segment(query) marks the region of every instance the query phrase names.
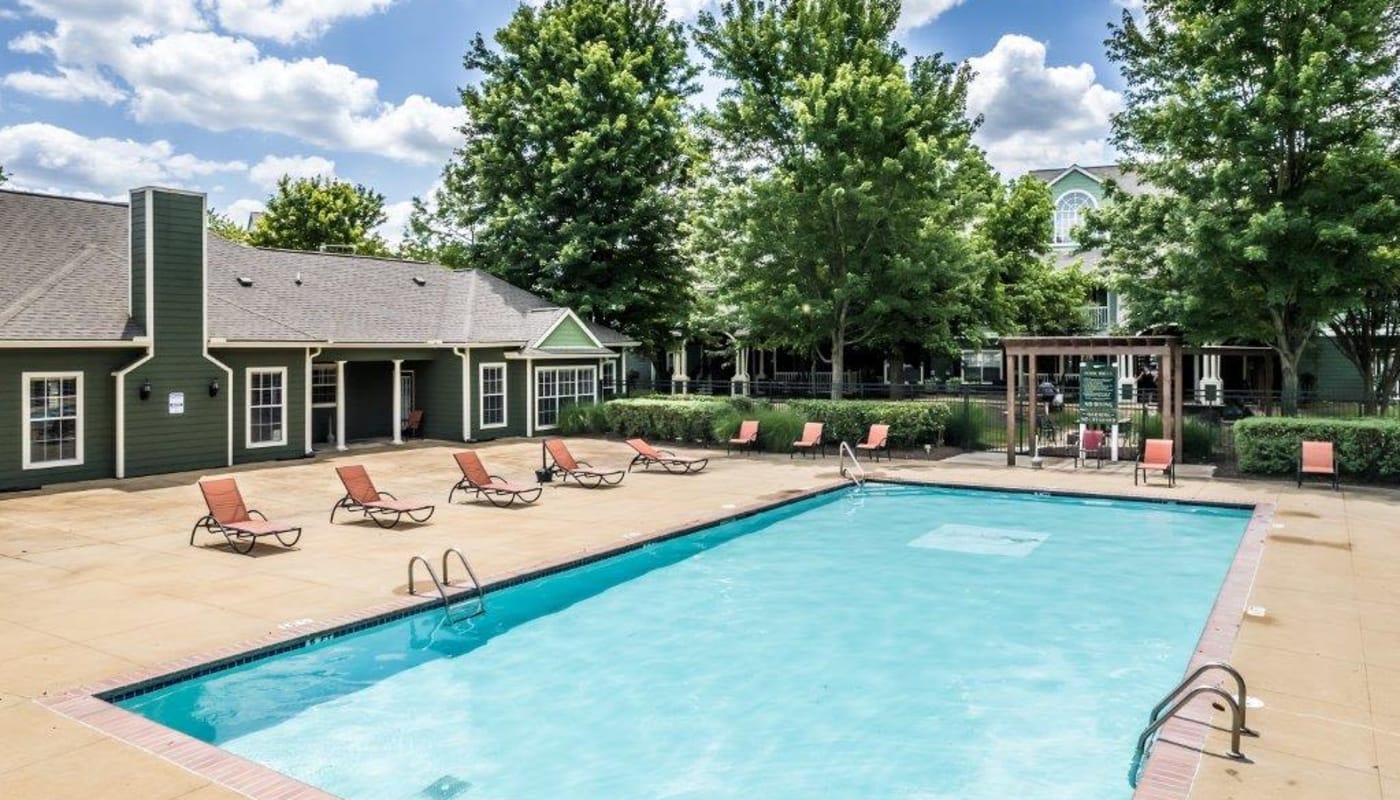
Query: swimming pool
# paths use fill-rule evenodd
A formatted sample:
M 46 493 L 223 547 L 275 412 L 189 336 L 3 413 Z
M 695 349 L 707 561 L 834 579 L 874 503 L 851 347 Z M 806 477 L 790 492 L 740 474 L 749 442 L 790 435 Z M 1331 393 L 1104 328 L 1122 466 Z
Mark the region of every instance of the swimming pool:
M 346 798 L 719 798 L 898 797 L 948 800 L 1129 798 L 1126 769 L 1145 711 L 1180 678 L 1251 514 L 1247 510 L 875 484 L 825 495 L 492 593 L 487 615 L 453 627 L 430 611 L 130 697 L 120 706 Z

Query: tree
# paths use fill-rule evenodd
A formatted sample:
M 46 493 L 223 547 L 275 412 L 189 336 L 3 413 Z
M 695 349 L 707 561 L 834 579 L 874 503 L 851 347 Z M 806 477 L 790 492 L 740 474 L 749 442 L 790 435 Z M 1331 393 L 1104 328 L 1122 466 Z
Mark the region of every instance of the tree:
M 1388 280 L 1367 287 L 1359 303 L 1337 315 L 1328 323 L 1337 347 L 1357 369 L 1362 381 L 1363 402 L 1366 413 L 1383 413 L 1389 408 L 1393 391 L 1400 380 L 1400 250 L 1389 248 L 1381 256 L 1389 261 Z
M 841 397 L 846 349 L 852 346 L 946 345 L 960 315 L 958 290 L 973 259 L 965 231 L 977 209 L 979 191 L 993 184 L 990 168 L 969 140 L 977 122 L 966 115 L 966 93 L 971 73 L 936 56 L 916 58 L 906 70 L 903 49 L 891 38 L 901 9 L 898 0 L 731 0 L 699 18 L 697 39 L 718 74 L 730 81 L 710 119 L 737 190 L 734 194 L 729 283 L 759 342 L 814 352 L 832 365 L 832 397 Z
M 8 175 L 4 170 L 3 166 L 0 166 L 0 185 L 3 185 L 8 179 Z
M 209 231 L 229 241 L 240 243 L 247 243 L 249 234 L 246 228 L 235 223 L 231 218 L 211 207 L 207 210 L 207 226 Z
M 976 236 L 978 246 L 988 264 L 982 273 L 983 283 L 975 295 L 980 304 L 981 316 L 993 330 L 1003 334 L 1068 335 L 1086 332 L 1090 328 L 1083 309 L 1094 281 L 1074 264 L 1057 268 L 1050 258 L 1053 205 L 1049 188 L 1043 181 L 1027 174 L 998 191 L 993 202 L 979 223 Z
M 386 220 L 383 195 L 364 186 L 324 177 L 298 178 L 282 176 L 267 203 L 267 208 L 248 235 L 248 242 L 253 246 L 315 251 L 324 249 L 334 251 L 346 250 L 365 255 L 386 255 L 389 251 L 384 241 L 373 230 Z
M 479 267 L 659 348 L 688 306 L 691 280 L 679 247 L 679 194 L 691 181 L 693 147 L 686 119 L 686 99 L 695 89 L 682 25 L 669 21 L 663 0 L 548 0 L 537 8 L 523 4 L 495 37 L 499 50 L 491 50 L 478 34 L 465 58 L 466 69 L 482 71 L 482 81 L 460 91 L 468 120 L 462 129 L 465 140 L 446 167 L 434 209 L 420 203 L 409 226 L 410 246 L 454 265 Z
M 1115 204 L 1101 215 L 1090 243 L 1104 246 L 1138 325 L 1177 324 L 1196 341 L 1252 338 L 1269 342 L 1282 361 L 1284 412 L 1297 410 L 1300 358 L 1315 333 L 1374 281 L 1377 248 L 1400 221 L 1396 205 L 1400 168 L 1386 153 L 1385 124 L 1397 101 L 1397 8 L 1393 0 L 1147 0 L 1139 19 L 1126 12 L 1106 44 L 1126 76 L 1126 109 L 1115 118 L 1113 139 L 1127 163 L 1155 191 L 1132 198 L 1115 193 Z

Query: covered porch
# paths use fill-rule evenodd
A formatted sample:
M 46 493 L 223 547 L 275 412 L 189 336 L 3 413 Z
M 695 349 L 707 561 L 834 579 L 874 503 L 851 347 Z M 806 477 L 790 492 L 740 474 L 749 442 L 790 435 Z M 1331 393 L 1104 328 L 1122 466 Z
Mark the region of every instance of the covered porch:
M 310 364 L 308 416 L 311 447 L 319 451 L 345 451 L 352 443 L 381 442 L 400 444 L 408 437 L 461 438 L 462 368 L 460 358 L 450 350 L 417 349 L 397 351 L 345 349 L 326 350 L 315 356 Z

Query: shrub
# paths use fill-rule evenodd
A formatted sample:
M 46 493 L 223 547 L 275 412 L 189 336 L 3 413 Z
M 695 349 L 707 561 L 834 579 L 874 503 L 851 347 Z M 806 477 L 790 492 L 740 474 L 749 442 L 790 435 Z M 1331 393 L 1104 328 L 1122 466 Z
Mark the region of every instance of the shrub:
M 789 408 L 804 420 L 825 422 L 825 436 L 832 441 L 848 441 L 854 443 L 864 441 L 870 425 L 880 423 L 891 425 L 890 442 L 892 447 L 910 448 L 938 442 L 951 416 L 951 411 L 946 403 L 912 401 L 809 400 L 798 400 L 788 403 Z
M 1213 455 L 1216 443 L 1219 437 L 1219 428 L 1215 423 L 1194 418 L 1187 418 L 1183 424 L 1183 460 L 1199 462 L 1210 460 Z M 1157 415 L 1147 417 L 1143 429 L 1143 438 L 1162 438 L 1162 417 Z
M 716 418 L 731 411 L 729 404 L 722 400 L 629 399 L 611 400 L 603 406 L 608 431 L 623 436 L 635 436 L 663 441 L 713 441 Z
M 726 442 L 737 434 L 740 425 L 743 420 L 757 420 L 759 424 L 759 449 L 770 452 L 789 452 L 792 448 L 792 443 L 800 438 L 805 419 L 789 409 L 777 407 L 764 403 L 752 403 L 750 410 L 731 409 L 717 419 L 713 433 L 717 441 Z
M 1234 427 L 1234 439 L 1238 465 L 1241 472 L 1263 474 L 1294 474 L 1302 441 L 1333 441 L 1339 469 L 1343 474 L 1371 480 L 1400 480 L 1400 421 L 1385 419 L 1334 419 L 1253 417 L 1237 422 Z
M 559 430 L 563 435 L 570 436 L 607 433 L 610 428 L 604 404 L 589 404 L 570 405 L 561 410 L 559 417 Z
M 988 423 L 986 409 L 980 405 L 955 403 L 952 408 L 944 433 L 944 440 L 946 444 L 970 450 L 982 449 L 986 446 L 985 427 Z

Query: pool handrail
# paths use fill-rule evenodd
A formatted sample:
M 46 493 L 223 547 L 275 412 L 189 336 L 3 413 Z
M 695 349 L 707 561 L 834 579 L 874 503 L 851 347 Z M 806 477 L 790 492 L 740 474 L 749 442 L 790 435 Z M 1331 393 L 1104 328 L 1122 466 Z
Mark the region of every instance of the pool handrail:
M 414 568 L 416 564 L 421 563 L 435 586 L 442 601 L 445 615 L 448 621 L 453 623 L 467 620 L 485 613 L 484 597 L 481 592 L 480 585 L 476 583 L 478 603 L 474 611 L 464 616 L 454 618 L 451 609 L 452 601 L 448 596 L 444 585 L 428 561 L 422 555 L 413 555 L 408 562 L 408 583 L 407 590 L 410 595 L 416 595 L 414 580 L 415 572 Z M 443 558 L 445 567 L 447 554 L 445 551 Z M 468 567 L 469 574 L 472 572 Z M 473 582 L 475 578 L 473 573 Z
M 842 440 L 839 447 L 839 456 L 840 460 L 839 471 L 841 476 L 848 478 L 857 486 L 862 486 L 866 479 L 866 471 L 857 458 L 855 452 L 848 442 Z M 848 472 L 845 462 L 848 457 L 854 467 Z
M 1140 770 L 1153 736 L 1168 721 L 1179 713 L 1196 697 L 1206 694 L 1216 695 L 1224 700 L 1231 713 L 1231 745 L 1226 757 L 1242 761 L 1247 760 L 1241 750 L 1241 737 L 1259 735 L 1246 726 L 1247 697 L 1245 681 L 1240 672 L 1225 662 L 1210 662 L 1199 667 L 1180 681 L 1150 712 L 1148 723 L 1139 736 L 1130 765 L 1128 779 L 1131 787 L 1137 787 Z M 1232 695 L 1218 686 L 1199 685 L 1183 693 L 1187 686 L 1202 675 L 1213 670 L 1223 671 L 1235 679 L 1238 695 Z

